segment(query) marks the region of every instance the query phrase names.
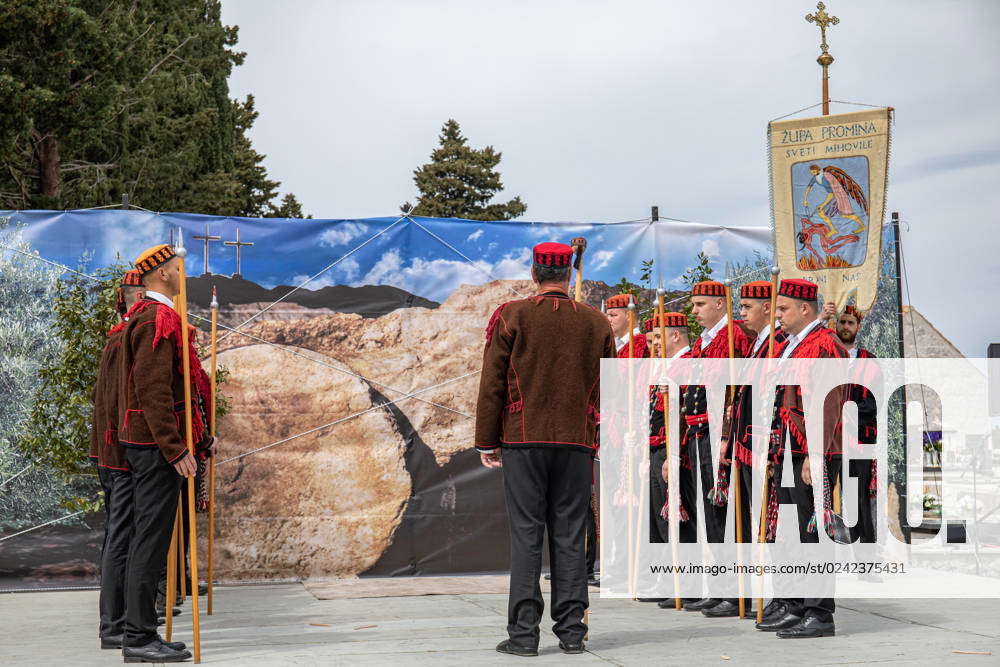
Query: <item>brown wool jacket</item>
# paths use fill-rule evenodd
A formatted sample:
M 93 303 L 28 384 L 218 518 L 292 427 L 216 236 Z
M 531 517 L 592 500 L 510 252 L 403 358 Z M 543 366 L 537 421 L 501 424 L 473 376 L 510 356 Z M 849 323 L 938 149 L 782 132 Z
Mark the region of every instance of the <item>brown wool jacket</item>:
M 138 310 L 130 311 L 130 318 L 122 332 L 121 363 L 118 403 L 118 438 L 123 447 L 158 447 L 166 460 L 172 464 L 186 452 L 182 432 L 184 420 L 184 385 L 177 354 L 180 321 L 175 311 L 164 304 L 151 300 L 143 300 Z
M 118 380 L 120 373 L 120 365 L 123 325 L 121 323 L 108 332 L 108 339 L 102 353 L 92 398 L 93 402 L 91 433 L 90 458 L 101 467 L 117 470 L 128 470 L 127 462 L 119 445 L 117 432 L 118 422 Z
M 494 312 L 487 329 L 476 416 L 475 445 L 482 452 L 501 447 L 564 446 L 593 452 L 595 445 L 597 405 L 599 401 L 599 375 L 601 358 L 616 356 L 614 339 L 609 322 L 601 313 L 589 306 L 575 302 L 561 292 L 547 292 L 541 295 L 505 303 Z

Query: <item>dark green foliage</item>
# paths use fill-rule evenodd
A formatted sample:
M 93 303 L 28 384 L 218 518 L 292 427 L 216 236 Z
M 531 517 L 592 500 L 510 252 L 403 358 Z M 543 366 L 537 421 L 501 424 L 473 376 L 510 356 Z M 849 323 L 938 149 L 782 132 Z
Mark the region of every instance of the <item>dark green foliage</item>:
M 0 5 L 0 183 L 0 207 L 14 209 L 64 209 L 89 207 L 118 201 L 121 193 L 128 193 L 130 200 L 152 210 L 190 211 L 218 215 L 267 216 L 298 210 L 287 202 L 277 203 L 279 183 L 267 178 L 261 155 L 252 149 L 247 133 L 256 117 L 252 96 L 243 101 L 230 100 L 227 81 L 233 67 L 242 63 L 244 54 L 234 50 L 238 28 L 221 24 L 219 0 L 153 0 L 141 3 L 116 0 L 11 0 Z
M 96 509 L 97 485 L 80 487 L 81 476 L 93 475 L 92 465 L 87 460 L 91 426 L 92 394 L 101 355 L 107 339 L 106 333 L 117 321 L 115 309 L 116 293 L 122 274 L 130 267 L 122 262 L 97 271 L 99 282 L 71 272 L 57 281 L 53 301 L 41 305 L 52 309 L 51 327 L 47 333 L 56 343 L 56 349 L 38 371 L 31 411 L 26 420 L 16 444 L 21 454 L 33 463 L 35 468 L 70 485 L 64 490 L 78 495 L 62 498 L 63 507 Z M 228 402 L 220 392 L 217 396 L 217 418 L 229 410 Z M 224 367 L 217 372 L 217 384 L 224 384 L 229 374 Z
M 513 219 L 525 213 L 527 207 L 518 196 L 504 203 L 489 204 L 493 197 L 503 190 L 500 174 L 495 170 L 503 155 L 489 146 L 479 150 L 469 147 L 456 120 L 447 120 L 439 138 L 440 146 L 431 153 L 431 161 L 414 171 L 414 180 L 420 193 L 417 205 L 411 208 L 409 201 L 401 207 L 402 212 L 413 215 L 446 218 L 460 218 L 489 221 Z
M 93 474 L 93 469 L 87 460 L 92 408 L 92 391 L 95 383 L 97 367 L 106 338 L 106 332 L 115 322 L 115 295 L 121 275 L 128 267 L 124 263 L 99 270 L 100 283 L 76 274 L 67 274 L 58 281 L 52 302 L 41 305 L 50 307 L 53 314 L 48 335 L 57 340 L 58 348 L 39 371 L 30 413 L 17 443 L 18 448 L 37 468 L 67 483 L 75 482 L 69 489 L 82 494 L 75 498 L 62 498 L 66 508 L 91 506 L 99 489 L 92 483 L 89 488 L 80 488 L 78 476 Z
M 707 280 L 712 280 L 713 269 L 710 265 L 710 258 L 703 252 L 699 252 L 696 258 L 697 262 L 696 265 L 688 269 L 683 276 L 683 282 L 685 286 L 685 290 L 689 293 L 695 284 Z M 687 316 L 689 332 L 692 340 L 701 334 L 702 328 L 695 320 L 692 316 L 692 305 L 690 299 L 685 299 L 683 302 L 683 308 L 677 312 L 682 312 Z

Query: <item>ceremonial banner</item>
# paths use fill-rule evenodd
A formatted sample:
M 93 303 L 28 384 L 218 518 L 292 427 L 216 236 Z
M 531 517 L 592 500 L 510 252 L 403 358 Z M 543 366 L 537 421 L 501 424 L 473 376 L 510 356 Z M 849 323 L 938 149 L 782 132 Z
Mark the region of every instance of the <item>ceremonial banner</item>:
M 782 278 L 801 278 L 816 282 L 825 301 L 833 300 L 840 311 L 850 300 L 861 312 L 869 311 L 875 299 L 879 273 L 892 109 L 882 108 L 870 111 L 769 123 L 768 130 L 772 216 L 776 255 Z

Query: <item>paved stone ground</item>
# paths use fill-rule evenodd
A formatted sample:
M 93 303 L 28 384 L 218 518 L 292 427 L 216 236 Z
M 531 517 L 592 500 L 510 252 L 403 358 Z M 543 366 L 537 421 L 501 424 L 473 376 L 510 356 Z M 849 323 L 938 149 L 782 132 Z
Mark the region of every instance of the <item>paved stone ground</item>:
M 876 662 L 880 663 L 1000 665 L 1000 600 L 846 600 L 839 602 L 837 637 L 814 640 L 781 640 L 753 629 L 752 622 L 733 619 L 708 620 L 696 613 L 658 610 L 652 603 L 592 598 L 591 635 L 586 655 L 568 656 L 559 653 L 555 637 L 543 626 L 540 658 L 534 663 L 643 665 L 648 664 L 834 664 Z M 318 600 L 300 585 L 221 587 L 216 592 L 216 614 L 202 617 L 202 663 L 225 665 L 308 665 L 515 664 L 525 659 L 498 655 L 493 648 L 504 636 L 506 597 L 498 594 L 454 594 L 429 596 Z M 96 634 L 97 591 L 0 594 L 0 660 L 2 664 L 87 666 L 121 664 L 120 652 L 99 650 Z M 186 605 L 173 638 L 190 641 L 190 616 Z M 991 655 L 955 653 L 990 651 Z

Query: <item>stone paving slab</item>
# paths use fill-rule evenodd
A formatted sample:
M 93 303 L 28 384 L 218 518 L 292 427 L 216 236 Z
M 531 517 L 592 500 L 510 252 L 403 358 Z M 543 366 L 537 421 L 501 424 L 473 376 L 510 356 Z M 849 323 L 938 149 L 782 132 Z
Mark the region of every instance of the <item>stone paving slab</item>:
M 697 613 L 658 609 L 655 604 L 593 597 L 588 654 L 563 656 L 548 626 L 542 626 L 541 656 L 532 663 L 637 665 L 692 664 L 805 665 L 870 663 L 1000 665 L 1000 600 L 840 600 L 836 637 L 813 640 L 781 640 L 753 629 L 751 620 L 707 619 Z M 226 587 L 216 588 L 215 615 L 202 615 L 202 663 L 225 665 L 469 665 L 518 664 L 523 660 L 495 653 L 494 646 L 505 637 L 506 595 L 480 593 L 318 600 L 300 584 L 286 585 Z M 121 665 L 120 652 L 98 650 L 95 591 L 0 594 L 0 622 L 4 629 L 0 665 Z M 189 608 L 178 618 L 174 639 L 191 640 Z M 988 652 L 992 655 L 959 654 L 954 651 Z

